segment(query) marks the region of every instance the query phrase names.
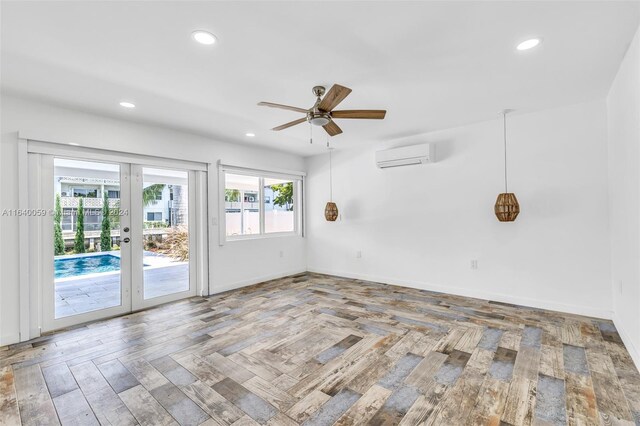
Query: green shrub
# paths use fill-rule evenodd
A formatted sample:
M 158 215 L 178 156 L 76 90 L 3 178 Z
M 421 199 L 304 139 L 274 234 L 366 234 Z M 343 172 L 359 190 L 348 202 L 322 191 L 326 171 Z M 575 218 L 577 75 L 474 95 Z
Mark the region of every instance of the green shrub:
M 61 226 L 62 214 L 60 194 L 56 194 L 55 206 L 54 217 L 54 252 L 56 256 L 65 254 L 65 246 L 64 241 L 62 235 L 62 230 Z
M 77 227 L 74 242 L 74 252 L 79 254 L 80 253 L 85 253 L 85 247 L 84 224 L 84 214 L 83 199 L 79 198 L 78 208 L 77 213 Z
M 110 212 L 107 192 L 104 191 L 103 203 L 102 214 L 101 233 L 100 240 L 100 251 L 111 251 L 111 233 Z

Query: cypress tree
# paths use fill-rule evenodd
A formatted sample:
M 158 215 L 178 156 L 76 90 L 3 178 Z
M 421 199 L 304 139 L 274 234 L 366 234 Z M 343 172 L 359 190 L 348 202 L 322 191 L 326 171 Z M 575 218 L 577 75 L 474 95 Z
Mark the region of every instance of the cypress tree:
M 77 213 L 77 222 L 75 238 L 74 243 L 74 253 L 85 253 L 85 247 L 84 224 L 84 215 L 83 198 L 79 198 L 78 208 Z
M 105 190 L 104 195 L 102 213 L 101 235 L 100 240 L 100 251 L 111 251 L 111 229 L 110 212 L 107 194 Z
M 54 252 L 56 256 L 64 254 L 65 247 L 64 242 L 62 235 L 62 230 L 61 226 L 62 214 L 60 194 L 56 194 L 55 206 L 54 215 Z

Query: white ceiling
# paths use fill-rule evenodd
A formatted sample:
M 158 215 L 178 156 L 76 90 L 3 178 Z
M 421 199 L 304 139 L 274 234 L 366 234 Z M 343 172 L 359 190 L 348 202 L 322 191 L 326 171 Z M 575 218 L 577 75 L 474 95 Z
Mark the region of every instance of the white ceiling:
M 265 2 L 10 2 L 2 1 L 2 87 L 3 91 L 111 116 L 164 125 L 236 143 L 252 143 L 306 155 L 324 150 L 325 132 L 315 127 L 316 143 L 309 145 L 309 126 L 305 124 L 277 133 L 269 128 L 298 118 L 297 113 L 255 106 L 261 100 L 309 108 L 314 100 L 311 90 L 313 85 L 339 83 L 354 89 L 339 109 L 388 109 L 387 117 L 384 121 L 338 120 L 345 133 L 331 139 L 335 147 L 349 147 L 414 136 L 438 129 L 495 118 L 499 110 L 509 107 L 525 112 L 604 97 L 638 24 L 640 2 L 541 2 Z M 208 29 L 217 35 L 220 42 L 213 46 L 198 45 L 189 36 L 194 29 Z M 517 52 L 514 45 L 531 36 L 544 36 L 543 45 L 528 52 Z M 118 105 L 121 100 L 131 100 L 138 107 L 128 111 Z M 253 140 L 244 136 L 247 131 L 257 133 Z

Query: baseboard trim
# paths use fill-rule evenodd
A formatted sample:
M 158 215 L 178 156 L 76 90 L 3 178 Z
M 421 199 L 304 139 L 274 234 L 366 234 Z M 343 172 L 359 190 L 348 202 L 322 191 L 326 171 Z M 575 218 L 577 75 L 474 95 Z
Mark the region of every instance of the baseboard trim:
M 564 313 L 586 316 L 595 318 L 611 320 L 613 318 L 612 311 L 591 307 L 586 307 L 575 305 L 517 297 L 496 293 L 469 290 L 464 288 L 446 286 L 432 283 L 408 280 L 339 271 L 332 271 L 319 268 L 308 268 L 309 272 L 331 275 L 353 279 L 357 279 L 404 287 L 412 288 L 486 300 L 514 304 L 533 308 L 549 310 Z
M 18 343 L 20 342 L 20 338 L 19 334 L 15 334 L 11 335 L 5 336 L 0 339 L 0 347 Z
M 616 328 L 621 338 L 637 369 L 640 370 L 640 352 L 633 342 L 633 340 L 622 324 L 622 322 L 618 316 L 614 313 L 613 317 L 613 321 Z
M 240 288 L 249 286 L 276 279 L 283 278 L 289 276 L 307 272 L 306 268 L 301 268 L 303 269 L 298 269 L 279 273 L 271 274 L 255 278 L 240 281 L 226 285 L 218 286 L 214 283 L 211 294 L 216 294 Z

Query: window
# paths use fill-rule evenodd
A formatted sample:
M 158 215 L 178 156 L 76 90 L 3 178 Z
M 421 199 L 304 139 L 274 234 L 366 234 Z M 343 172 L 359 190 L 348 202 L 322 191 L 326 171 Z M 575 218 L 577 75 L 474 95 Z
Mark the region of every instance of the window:
M 299 234 L 301 227 L 301 209 L 302 177 L 273 174 L 250 171 L 245 174 L 239 171 L 229 170 L 220 174 L 224 181 L 225 235 L 227 239 L 234 239 L 249 236 L 286 234 Z
M 120 191 L 118 190 L 108 190 L 107 193 L 108 198 L 113 199 L 119 199 L 120 197 Z
M 97 189 L 78 188 L 74 188 L 73 191 L 73 196 L 76 197 L 97 198 Z
M 76 218 L 75 220 L 75 215 L 74 211 L 77 209 L 68 208 L 64 208 L 62 212 L 62 221 L 61 225 L 63 231 L 71 231 L 75 230 L 74 225 Z
M 147 221 L 162 221 L 162 212 L 147 212 Z
M 99 231 L 101 226 L 102 218 L 102 209 L 90 208 L 86 208 L 88 209 L 84 209 L 84 231 Z

